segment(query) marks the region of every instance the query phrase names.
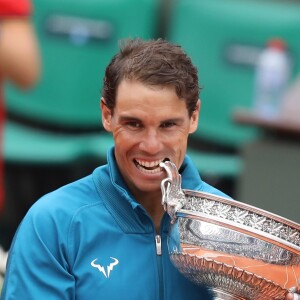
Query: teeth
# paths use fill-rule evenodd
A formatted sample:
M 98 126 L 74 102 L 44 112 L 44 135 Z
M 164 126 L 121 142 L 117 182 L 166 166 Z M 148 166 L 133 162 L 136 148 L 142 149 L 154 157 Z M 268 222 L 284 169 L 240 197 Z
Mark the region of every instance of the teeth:
M 143 172 L 149 174 L 154 174 L 160 172 L 161 172 L 161 168 L 159 167 L 158 167 L 154 169 L 146 169 L 143 167 L 139 165 L 137 165 L 138 169 Z
M 136 160 L 138 163 L 140 165 L 144 167 L 149 168 L 158 167 L 159 165 L 163 160 L 162 159 L 160 160 L 150 162 L 146 161 Z
M 138 160 L 136 160 L 136 164 L 139 170 L 143 172 L 148 174 L 152 174 L 156 173 L 161 172 L 162 168 L 161 170 L 160 163 L 164 160 L 162 159 L 154 161 L 151 161 L 153 162 Z

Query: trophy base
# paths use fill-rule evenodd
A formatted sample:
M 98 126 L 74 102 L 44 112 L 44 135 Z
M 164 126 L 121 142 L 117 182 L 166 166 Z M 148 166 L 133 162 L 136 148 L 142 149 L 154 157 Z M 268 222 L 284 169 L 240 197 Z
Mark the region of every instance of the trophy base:
M 218 289 L 217 288 L 213 288 L 212 290 L 214 294 L 214 300 L 246 300 L 246 298 L 241 297 Z
M 211 259 L 185 253 L 171 253 L 170 256 L 171 260 L 180 272 L 193 282 L 197 284 L 208 286 L 215 295 L 214 300 L 275 300 L 284 299 L 288 291 L 288 290 L 273 282 L 262 277 L 234 266 L 221 263 Z

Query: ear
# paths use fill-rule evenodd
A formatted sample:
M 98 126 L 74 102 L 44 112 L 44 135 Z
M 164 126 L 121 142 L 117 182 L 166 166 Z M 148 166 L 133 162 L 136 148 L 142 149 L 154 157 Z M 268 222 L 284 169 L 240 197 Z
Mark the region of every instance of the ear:
M 191 124 L 190 122 L 190 128 L 189 133 L 193 133 L 197 130 L 199 119 L 200 110 L 201 106 L 201 101 L 199 98 L 196 105 L 196 109 L 193 112 L 190 120 Z
M 112 115 L 111 110 L 107 107 L 105 99 L 102 97 L 100 101 L 100 103 L 102 114 L 102 121 L 103 127 L 104 127 L 106 131 L 111 132 L 111 125 Z

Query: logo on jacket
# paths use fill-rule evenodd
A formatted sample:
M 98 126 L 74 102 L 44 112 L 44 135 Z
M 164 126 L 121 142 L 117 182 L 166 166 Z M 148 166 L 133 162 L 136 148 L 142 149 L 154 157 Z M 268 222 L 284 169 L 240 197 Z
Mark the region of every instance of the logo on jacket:
M 99 258 L 94 259 L 91 263 L 91 266 L 98 269 L 106 278 L 109 278 L 110 276 L 111 271 L 113 270 L 115 266 L 119 264 L 119 260 L 113 257 L 110 257 L 112 261 L 109 265 L 105 267 L 100 264 L 96 264 L 96 262 L 98 259 Z

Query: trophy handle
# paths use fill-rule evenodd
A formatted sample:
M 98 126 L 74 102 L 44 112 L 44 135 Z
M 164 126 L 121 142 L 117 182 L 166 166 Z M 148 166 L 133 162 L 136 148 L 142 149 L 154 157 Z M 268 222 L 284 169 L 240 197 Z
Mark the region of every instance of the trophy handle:
M 176 215 L 177 211 L 181 209 L 187 201 L 184 193 L 181 187 L 181 176 L 179 173 L 175 164 L 169 161 L 165 161 L 160 163 L 160 167 L 164 168 L 166 172 L 168 177 L 161 181 L 162 199 L 162 204 L 166 212 L 170 215 L 172 225 L 176 220 Z

